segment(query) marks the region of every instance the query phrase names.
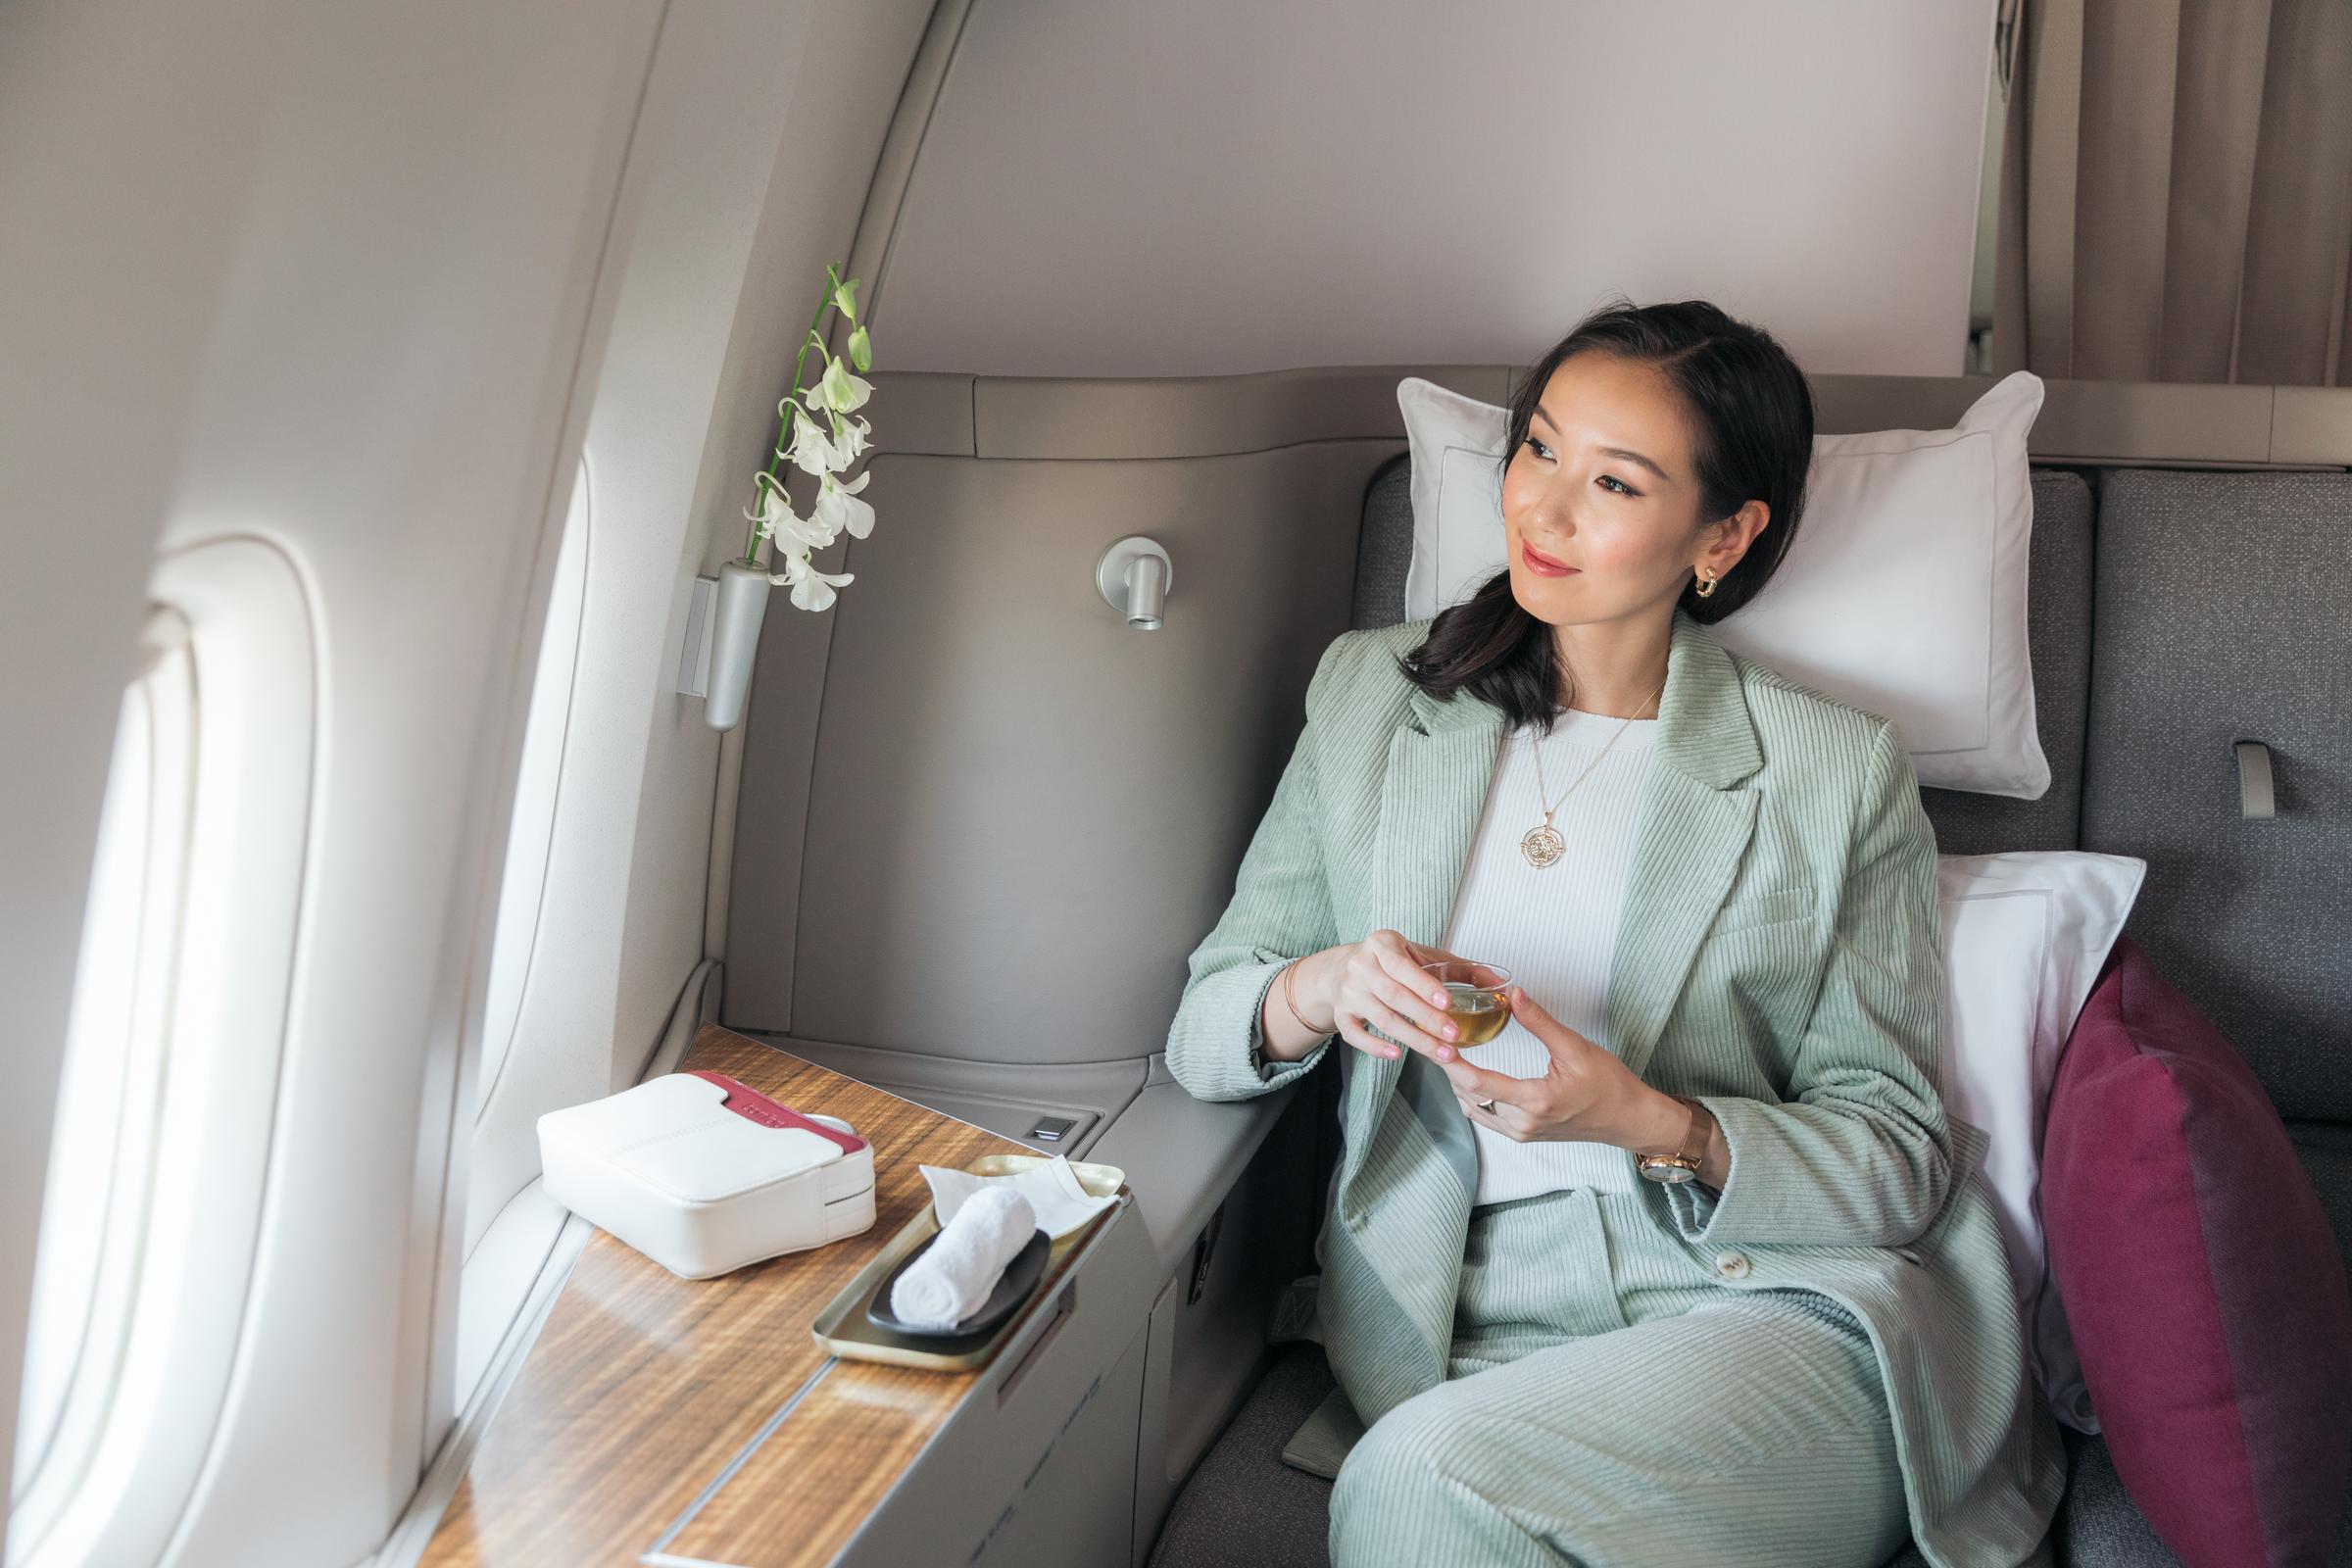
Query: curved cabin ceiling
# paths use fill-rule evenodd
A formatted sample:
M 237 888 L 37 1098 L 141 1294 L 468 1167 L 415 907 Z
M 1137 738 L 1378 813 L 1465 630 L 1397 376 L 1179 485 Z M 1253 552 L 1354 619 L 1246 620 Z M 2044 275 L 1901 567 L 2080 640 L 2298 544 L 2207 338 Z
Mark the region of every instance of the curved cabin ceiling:
M 1959 374 L 1964 362 L 1994 0 L 1918 6 L 1833 0 L 1797 7 L 1707 0 L 1649 5 L 1611 0 L 1189 0 L 1179 5 L 975 0 L 923 141 L 874 307 L 890 368 L 1075 376 L 1199 374 L 1372 363 L 1526 363 L 1555 341 L 1582 312 L 1620 289 L 1641 302 L 1701 295 L 1772 328 L 1811 371 Z

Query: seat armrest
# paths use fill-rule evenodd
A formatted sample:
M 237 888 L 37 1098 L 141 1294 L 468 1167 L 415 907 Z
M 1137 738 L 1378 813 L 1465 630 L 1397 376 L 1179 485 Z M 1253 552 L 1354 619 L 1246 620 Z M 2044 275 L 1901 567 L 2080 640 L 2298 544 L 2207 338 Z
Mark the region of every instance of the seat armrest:
M 1179 1265 L 1214 1210 L 1241 1178 L 1296 1092 L 1293 1087 L 1239 1102 L 1212 1102 L 1200 1100 L 1166 1075 L 1155 1059 L 1152 1079 L 1098 1137 L 1082 1158 L 1115 1165 L 1125 1172 L 1136 1205 L 1161 1263 L 1162 1276 Z

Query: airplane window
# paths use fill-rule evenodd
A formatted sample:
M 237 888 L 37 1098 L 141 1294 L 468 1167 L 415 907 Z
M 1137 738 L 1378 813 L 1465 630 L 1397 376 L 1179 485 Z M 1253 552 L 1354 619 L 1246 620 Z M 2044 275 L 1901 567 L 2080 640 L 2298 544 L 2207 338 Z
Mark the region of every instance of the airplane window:
M 196 692 L 186 625 L 176 614 L 159 610 L 146 629 L 141 669 L 125 690 L 100 819 L 53 1134 L 29 1320 L 11 1495 L 13 1557 L 30 1548 L 89 1462 L 127 1336 L 159 1119 L 194 777 Z
M 317 615 L 291 557 L 258 535 L 223 534 L 158 553 L 140 662 L 123 698 L 94 853 L 39 1235 L 7 1544 L 12 1566 L 157 1561 L 208 1456 L 231 1380 L 261 1243 L 300 921 L 315 754 Z

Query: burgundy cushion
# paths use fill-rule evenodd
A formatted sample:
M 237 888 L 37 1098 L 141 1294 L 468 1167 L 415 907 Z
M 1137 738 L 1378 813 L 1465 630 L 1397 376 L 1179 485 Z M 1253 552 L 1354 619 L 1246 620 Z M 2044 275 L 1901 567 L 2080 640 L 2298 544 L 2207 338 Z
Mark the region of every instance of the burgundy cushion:
M 2266 1094 L 2231 1045 L 2155 971 L 2135 943 L 2119 940 L 2075 1026 L 2052 1088 L 2039 1188 L 2052 1273 L 2074 1336 L 2088 1392 L 2120 1479 L 2166 1544 L 2189 1567 L 2323 1564 L 2345 1499 L 2352 1455 L 2352 1300 L 2341 1255 L 2317 1197 Z

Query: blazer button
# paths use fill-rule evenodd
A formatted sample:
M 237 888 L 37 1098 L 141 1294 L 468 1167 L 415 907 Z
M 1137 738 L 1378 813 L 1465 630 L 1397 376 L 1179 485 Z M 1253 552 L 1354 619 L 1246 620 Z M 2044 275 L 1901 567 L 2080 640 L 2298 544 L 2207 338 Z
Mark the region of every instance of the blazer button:
M 1715 1259 L 1716 1271 L 1723 1277 L 1730 1279 L 1745 1278 L 1750 1273 L 1750 1261 L 1744 1254 L 1737 1251 L 1725 1251 Z

